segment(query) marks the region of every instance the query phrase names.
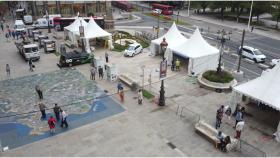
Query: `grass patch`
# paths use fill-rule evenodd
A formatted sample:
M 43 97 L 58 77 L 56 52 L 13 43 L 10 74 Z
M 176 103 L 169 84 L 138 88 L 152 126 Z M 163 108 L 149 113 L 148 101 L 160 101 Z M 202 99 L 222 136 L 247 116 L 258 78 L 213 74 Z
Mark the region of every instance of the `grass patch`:
M 223 71 L 219 74 L 217 74 L 217 72 L 213 70 L 208 70 L 210 71 L 206 71 L 203 75 L 203 79 L 204 78 L 212 82 L 223 83 L 227 83 L 231 82 L 234 78 L 229 72 Z
M 160 15 L 159 19 L 164 21 L 167 22 L 176 22 L 177 25 L 181 25 L 192 26 L 192 25 L 184 21 L 179 20 L 180 19 L 179 17 L 178 21 L 177 23 L 177 18 L 173 18 L 172 16 Z M 144 13 L 145 15 L 150 16 L 156 18 L 158 18 L 158 15 L 151 13 Z
M 152 93 L 144 89 L 142 91 L 144 97 L 148 99 L 154 98 L 154 95 L 152 94 L 150 94 Z
M 114 51 L 121 52 L 125 50 L 128 46 L 129 45 L 126 45 L 124 46 L 117 43 L 115 43 L 113 44 L 114 48 L 115 49 L 111 49 Z

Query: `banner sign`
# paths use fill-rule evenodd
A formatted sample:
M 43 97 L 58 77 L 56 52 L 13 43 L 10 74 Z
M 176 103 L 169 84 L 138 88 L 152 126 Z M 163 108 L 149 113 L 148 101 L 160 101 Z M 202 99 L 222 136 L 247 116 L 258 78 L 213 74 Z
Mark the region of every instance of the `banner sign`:
M 160 80 L 162 80 L 166 78 L 167 70 L 167 60 L 163 60 L 165 61 L 161 61 L 160 66 L 160 74 L 159 77 L 160 75 Z

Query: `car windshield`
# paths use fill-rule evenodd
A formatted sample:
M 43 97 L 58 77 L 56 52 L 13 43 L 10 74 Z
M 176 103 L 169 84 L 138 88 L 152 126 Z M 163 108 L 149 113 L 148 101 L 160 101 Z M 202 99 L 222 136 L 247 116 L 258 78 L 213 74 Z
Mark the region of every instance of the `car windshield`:
M 263 55 L 263 53 L 257 49 L 254 50 L 255 55 Z
M 24 28 L 24 25 L 16 25 L 16 29 L 20 29 Z
M 129 50 L 131 50 L 129 51 L 134 50 L 135 47 L 134 46 L 130 46 L 126 49 Z

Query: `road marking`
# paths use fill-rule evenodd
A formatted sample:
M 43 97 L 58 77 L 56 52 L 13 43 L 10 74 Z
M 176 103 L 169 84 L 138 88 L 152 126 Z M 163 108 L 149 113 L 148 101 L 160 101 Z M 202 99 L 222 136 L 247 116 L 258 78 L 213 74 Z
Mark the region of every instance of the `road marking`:
M 262 75 L 260 74 L 259 74 L 253 71 L 242 66 L 240 67 L 244 69 L 244 70 L 248 70 L 247 71 L 252 73 L 258 76 Z M 238 65 L 234 63 L 224 58 L 223 57 L 223 61 L 224 61 L 231 64 L 235 66 L 236 66 Z
M 246 58 L 243 60 L 248 63 L 253 64 L 255 63 L 253 60 Z
M 262 68 L 268 69 L 270 66 L 260 63 L 257 65 Z

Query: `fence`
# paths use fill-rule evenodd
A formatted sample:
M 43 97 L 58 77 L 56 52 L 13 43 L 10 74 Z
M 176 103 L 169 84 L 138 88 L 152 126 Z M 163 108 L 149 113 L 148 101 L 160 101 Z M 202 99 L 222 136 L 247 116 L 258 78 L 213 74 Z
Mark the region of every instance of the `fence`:
M 149 42 L 154 39 L 156 39 L 156 35 L 154 35 L 151 33 L 144 31 L 136 31 L 135 34 L 136 37 L 141 39 L 144 40 L 149 41 Z
M 237 147 L 237 151 L 241 153 L 241 155 L 245 157 L 245 156 L 252 157 L 266 157 L 266 153 L 265 152 L 250 144 L 245 141 L 240 139 L 238 149 Z

